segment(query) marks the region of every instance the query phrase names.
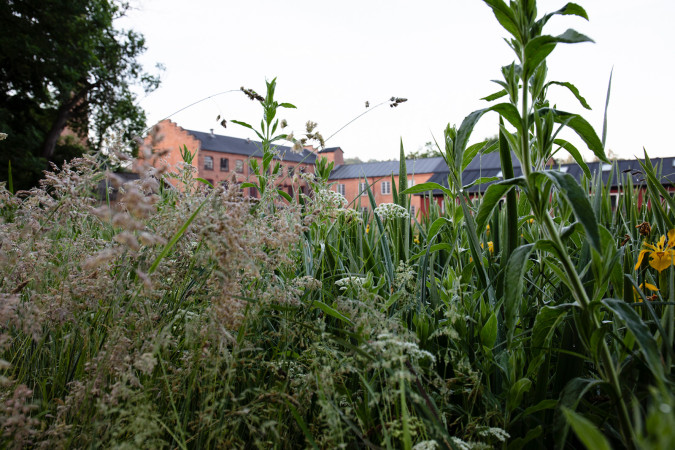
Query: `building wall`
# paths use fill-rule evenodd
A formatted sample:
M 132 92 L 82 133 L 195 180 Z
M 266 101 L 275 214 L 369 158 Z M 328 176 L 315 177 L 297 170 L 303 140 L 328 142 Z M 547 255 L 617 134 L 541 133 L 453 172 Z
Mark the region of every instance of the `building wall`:
M 169 120 L 164 120 L 155 126 L 153 133 L 147 137 L 144 142 L 155 153 L 165 152 L 160 161 L 155 162 L 156 167 L 163 163 L 168 165 L 170 171 L 177 172 L 177 166 L 182 160 L 180 149 L 185 145 L 191 153 L 195 154 L 192 164 L 197 170 L 196 176 L 206 179 L 214 184 L 234 181 L 238 183 L 249 181 L 257 181 L 250 167 L 250 160 L 256 159 L 261 167 L 263 158 L 259 157 L 252 158 L 245 155 L 207 150 L 201 149 L 201 142 L 186 130 Z M 273 164 L 279 162 L 282 169 L 276 185 L 292 195 L 303 189 L 305 193 L 309 190 L 307 183 L 297 177 L 289 176 L 289 167 L 293 174 L 304 172 L 314 173 L 314 165 L 309 163 L 299 163 L 274 160 Z M 221 159 L 227 159 L 227 170 L 221 170 Z M 213 164 L 211 170 L 207 166 L 208 157 L 212 158 Z M 242 172 L 237 171 L 237 161 L 241 162 Z M 248 194 L 254 194 L 250 189 Z
M 364 179 L 350 178 L 352 179 L 331 180 L 334 184 L 332 189 L 337 192 L 344 189 L 344 195 L 352 208 L 364 208 L 371 209 L 370 201 L 367 192 L 361 193 L 360 183 L 365 183 Z M 375 198 L 376 204 L 389 203 L 393 203 L 393 194 L 392 177 L 386 176 L 367 180 Z M 414 184 L 420 184 L 428 181 L 435 174 L 431 173 L 425 173 L 421 174 L 408 174 L 408 186 L 410 187 L 414 179 Z M 422 206 L 422 197 L 411 195 L 410 198 L 411 205 L 414 209 L 415 215 L 419 218 L 419 213 Z M 395 175 L 393 181 L 398 191 L 399 176 Z M 383 193 L 382 187 L 384 183 L 388 183 L 388 193 Z M 344 188 L 340 186 L 344 184 Z

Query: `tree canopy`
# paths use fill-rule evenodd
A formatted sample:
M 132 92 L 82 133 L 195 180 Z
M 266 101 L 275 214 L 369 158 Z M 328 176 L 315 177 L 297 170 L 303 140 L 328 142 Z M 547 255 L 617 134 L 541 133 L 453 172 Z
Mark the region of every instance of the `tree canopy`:
M 145 128 L 145 113 L 137 104 L 133 86 L 140 86 L 146 93 L 156 89 L 160 79 L 144 71 L 137 58 L 145 51 L 145 41 L 140 33 L 115 28 L 115 21 L 126 13 L 129 5 L 115 0 L 11 0 L 0 3 L 0 89 L 0 131 L 9 135 L 0 145 L 0 177 L 6 180 L 8 160 L 12 162 L 14 184 L 21 189 L 35 183 L 49 161 L 59 162 L 81 153 L 84 149 L 99 150 L 106 135 L 117 134 L 128 139 Z M 73 138 L 66 140 L 61 138 L 67 128 Z

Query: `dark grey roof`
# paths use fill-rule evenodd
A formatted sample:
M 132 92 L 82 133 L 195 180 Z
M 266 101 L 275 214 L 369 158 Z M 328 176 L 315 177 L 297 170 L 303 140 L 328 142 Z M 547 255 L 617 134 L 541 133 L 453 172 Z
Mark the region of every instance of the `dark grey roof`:
M 612 187 L 618 187 L 627 182 L 627 177 L 631 177 L 634 185 L 642 185 L 646 184 L 640 163 L 645 160 L 617 160 L 610 165 L 600 162 L 592 162 L 587 164 L 592 175 L 601 174 L 602 181 L 605 185 L 609 180 L 610 174 L 612 177 Z M 482 160 L 478 157 L 468 165 L 462 176 L 464 185 L 468 185 L 481 177 L 497 177 L 502 178 L 501 168 L 499 164 L 494 164 L 495 159 L 492 154 L 482 156 Z M 675 185 L 675 156 L 665 158 L 651 158 L 652 165 L 656 168 L 656 172 L 664 185 Z M 575 177 L 577 181 L 581 180 L 583 172 L 578 164 L 574 163 L 551 167 L 551 169 L 563 171 Z M 427 182 L 433 182 L 447 188 L 449 171 L 437 172 Z M 484 192 L 492 182 L 472 186 L 468 192 Z M 517 177 L 522 175 L 521 167 L 517 159 L 513 157 L 514 175 Z M 435 195 L 443 194 L 441 190 L 437 189 L 431 192 Z M 428 193 L 415 194 L 418 195 L 428 195 Z M 500 160 L 497 152 L 496 161 Z
M 355 164 L 341 165 L 335 168 L 328 179 L 334 180 L 357 178 L 371 178 L 398 175 L 400 166 L 399 161 L 389 161 Z M 414 160 L 406 160 L 406 167 L 408 174 L 417 174 L 438 172 L 444 170 L 448 171 L 443 157 L 436 157 L 434 158 L 426 158 Z
M 201 149 L 204 150 L 243 155 L 249 157 L 255 156 L 262 157 L 261 143 L 257 141 L 226 136 L 190 130 L 185 130 L 199 140 Z M 314 164 L 316 160 L 316 155 L 305 149 L 300 153 L 293 152 L 291 147 L 287 146 L 276 146 L 276 150 L 277 154 L 276 159 L 293 162 Z

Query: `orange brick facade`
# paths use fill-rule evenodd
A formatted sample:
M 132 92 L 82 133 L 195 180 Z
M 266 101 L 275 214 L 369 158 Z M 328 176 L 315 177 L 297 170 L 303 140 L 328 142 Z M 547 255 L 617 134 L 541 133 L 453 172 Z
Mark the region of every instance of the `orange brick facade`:
M 189 152 L 195 155 L 192 164 L 197 170 L 197 176 L 205 179 L 214 184 L 234 182 L 238 183 L 257 181 L 250 165 L 252 160 L 257 160 L 260 168 L 262 164 L 262 157 L 203 149 L 202 142 L 191 133 L 169 120 L 164 120 L 156 125 L 153 134 L 145 139 L 144 143 L 152 148 L 153 153 L 164 153 L 161 160 L 167 164 L 175 171 L 178 163 L 182 162 L 181 149 L 185 146 Z M 281 165 L 280 175 L 277 181 L 277 186 L 291 195 L 295 195 L 299 192 L 308 192 L 308 184 L 294 175 L 304 172 L 314 173 L 314 162 L 294 162 L 279 160 L 274 160 Z M 256 196 L 255 190 L 251 188 L 248 195 Z M 256 149 L 252 143 L 252 150 Z

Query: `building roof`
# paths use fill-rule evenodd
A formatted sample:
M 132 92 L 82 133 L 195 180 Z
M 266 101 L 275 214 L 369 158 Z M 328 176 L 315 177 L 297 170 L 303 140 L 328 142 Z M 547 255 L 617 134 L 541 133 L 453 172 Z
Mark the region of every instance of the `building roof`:
M 388 161 L 354 164 L 340 165 L 334 169 L 329 178 L 330 180 L 334 180 L 358 178 L 374 178 L 395 175 L 399 174 L 400 163 L 396 160 L 392 161 Z M 414 159 L 406 160 L 406 167 L 408 174 L 432 173 L 444 170 L 448 171 L 443 157 Z
M 627 181 L 626 177 L 631 177 L 633 184 L 637 186 L 646 184 L 640 163 L 645 160 L 618 160 L 610 164 L 599 162 L 591 162 L 587 164 L 592 175 L 601 174 L 603 184 L 607 184 L 611 175 L 612 178 L 612 187 L 618 187 Z M 491 153 L 481 158 L 477 157 L 467 167 L 462 176 L 464 185 L 469 185 L 481 177 L 485 178 L 494 177 L 503 178 L 498 153 Z M 664 185 L 675 185 L 675 156 L 665 158 L 651 158 L 651 162 Z M 583 172 L 579 164 L 573 163 L 550 167 L 552 169 L 568 173 L 574 177 L 577 181 L 581 180 Z M 437 172 L 427 181 L 437 183 L 446 188 L 449 186 L 448 181 L 449 172 L 446 167 L 445 170 Z M 483 192 L 495 181 L 472 186 L 467 190 L 471 192 Z M 514 171 L 514 176 L 518 177 L 523 174 L 518 160 L 513 157 Z M 435 195 L 441 195 L 442 191 L 438 189 L 431 191 Z M 416 194 L 417 195 L 427 195 L 429 192 Z
M 200 141 L 200 149 L 210 151 L 243 155 L 249 157 L 262 157 L 261 142 L 255 141 L 248 139 L 244 139 L 191 130 L 185 130 Z M 314 164 L 316 160 L 316 155 L 308 150 L 304 149 L 299 153 L 293 151 L 291 147 L 287 146 L 275 146 L 277 154 L 276 159 L 292 162 Z
M 318 153 L 332 153 L 338 150 L 343 150 L 339 147 L 331 147 L 329 148 L 325 148 L 318 151 Z

